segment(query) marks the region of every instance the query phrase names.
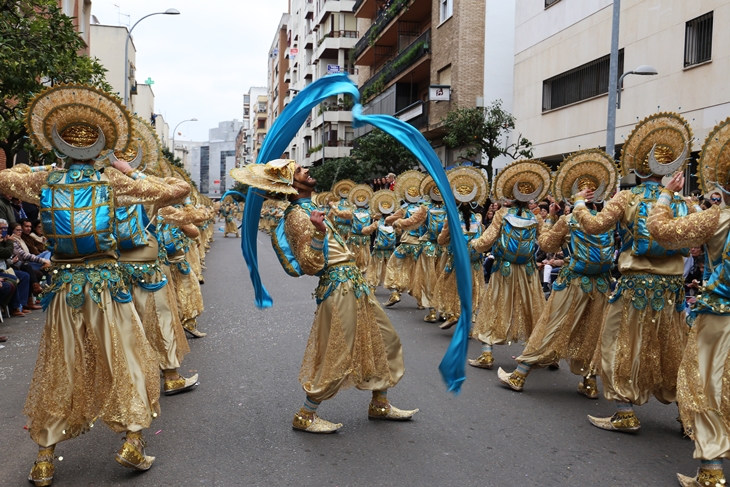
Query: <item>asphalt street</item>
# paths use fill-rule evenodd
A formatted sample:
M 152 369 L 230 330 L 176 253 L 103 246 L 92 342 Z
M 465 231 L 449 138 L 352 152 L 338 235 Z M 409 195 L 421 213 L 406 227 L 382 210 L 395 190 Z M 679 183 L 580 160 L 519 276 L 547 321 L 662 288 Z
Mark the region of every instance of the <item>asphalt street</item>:
M 296 378 L 316 307 L 312 296 L 317 280 L 311 277 L 291 278 L 281 269 L 265 234 L 259 234 L 259 256 L 263 279 L 274 299 L 273 309 L 256 309 L 248 272 L 240 250 L 240 240 L 217 233 L 206 262 L 204 293 L 206 309 L 198 324 L 209 336 L 190 341 L 191 351 L 180 370 L 183 374 L 200 373 L 200 386 L 192 392 L 161 398 L 162 413 L 147 432 L 148 453 L 158 458 L 150 471 L 140 474 L 118 466 L 113 457 L 122 440 L 99 421 L 89 433 L 57 446 L 55 486 L 526 486 L 677 486 L 675 472 L 692 475 L 698 465 L 692 458 L 693 444 L 680 433 L 676 405 L 663 405 L 655 400 L 637 409 L 643 428 L 637 435 L 605 432 L 590 425 L 585 415 L 612 415 L 614 406 L 603 399 L 591 401 L 575 393 L 578 380 L 564 364 L 560 371 L 536 370 L 530 376 L 522 394 L 501 387 L 495 375 L 498 365 L 511 371 L 522 344 L 495 348 L 495 371 L 468 368 L 463 391 L 457 398 L 447 392 L 437 369 L 452 334 L 422 321 L 425 311 L 419 311 L 409 296 L 387 312 L 402 340 L 407 373 L 389 395 L 391 402 L 402 409 L 421 408 L 413 421 L 403 423 L 367 420 L 369 393 L 351 389 L 320 405 L 320 416 L 345 425 L 337 434 L 320 436 L 291 430 L 291 419 L 305 398 Z M 5 319 L 0 334 L 10 336 L 0 354 L 0 486 L 28 485 L 26 478 L 38 450 L 24 428 L 23 406 L 34 365 L 45 315 L 35 311 L 26 318 Z M 479 356 L 479 343 L 470 343 L 470 357 Z M 376 294 L 383 303 L 389 294 L 382 287 Z

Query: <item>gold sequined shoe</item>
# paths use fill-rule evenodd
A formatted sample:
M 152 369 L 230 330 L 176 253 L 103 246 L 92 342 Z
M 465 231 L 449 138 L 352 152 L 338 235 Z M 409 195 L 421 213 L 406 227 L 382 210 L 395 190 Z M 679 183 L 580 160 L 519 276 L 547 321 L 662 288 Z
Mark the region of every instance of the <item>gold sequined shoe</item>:
M 443 323 L 439 325 L 439 329 L 445 330 L 449 329 L 458 323 L 459 318 L 455 316 L 451 316 Z
M 49 486 L 52 484 L 54 472 L 53 455 L 53 448 L 48 449 L 42 449 L 39 451 L 38 458 L 34 463 L 29 475 L 28 480 L 33 483 L 37 487 L 42 487 Z
M 599 395 L 598 394 L 597 384 L 595 378 L 585 378 L 584 381 L 579 383 L 577 388 L 577 392 L 582 395 L 590 399 L 598 399 Z
M 523 390 L 524 382 L 525 384 L 526 375 L 522 374 L 516 370 L 510 374 L 506 373 L 501 367 L 498 370 L 498 377 L 501 383 L 505 385 L 515 391 L 520 392 Z
M 424 321 L 429 323 L 433 323 L 437 322 L 438 318 L 438 314 L 436 310 L 432 309 L 426 317 L 424 317 Z
M 633 411 L 628 412 L 616 412 L 612 417 L 600 418 L 588 415 L 589 421 L 595 426 L 602 429 L 610 431 L 635 432 L 640 431 L 640 421 Z
M 492 369 L 494 361 L 492 354 L 492 352 L 484 352 L 476 359 L 469 359 L 468 361 L 469 365 L 479 368 L 488 369 Z
M 321 418 L 315 412 L 308 412 L 301 408 L 294 416 L 292 424 L 293 429 L 318 434 L 326 434 L 333 433 L 343 426 L 341 423 L 332 423 Z
M 145 442 L 142 436 L 141 432 L 127 432 L 124 443 L 116 455 L 116 461 L 121 465 L 125 467 L 135 469 L 141 471 L 146 471 L 150 469 L 155 459 L 155 456 L 147 456 L 145 453 Z
M 206 337 L 207 333 L 202 332 L 197 329 L 197 323 L 193 321 L 194 322 L 187 322 L 183 324 L 184 330 L 194 338 L 199 338 Z
M 190 390 L 199 385 L 198 378 L 198 374 L 196 374 L 188 378 L 181 376 L 177 379 L 165 380 L 164 385 L 164 394 L 169 396 Z
M 703 470 L 699 469 L 695 477 L 691 478 L 678 473 L 677 476 L 679 482 L 682 487 L 705 487 L 709 486 L 714 487 L 724 487 L 726 484 L 726 480 L 721 469 L 715 470 Z
M 409 410 L 401 410 L 389 404 L 385 405 L 379 404 L 375 404 L 371 402 L 368 408 L 368 419 L 371 420 L 379 419 L 395 421 L 403 421 L 410 420 L 415 414 L 419 412 L 419 409 Z
M 388 301 L 383 306 L 390 307 L 401 301 L 400 294 L 399 292 L 395 291 L 393 291 L 390 296 Z

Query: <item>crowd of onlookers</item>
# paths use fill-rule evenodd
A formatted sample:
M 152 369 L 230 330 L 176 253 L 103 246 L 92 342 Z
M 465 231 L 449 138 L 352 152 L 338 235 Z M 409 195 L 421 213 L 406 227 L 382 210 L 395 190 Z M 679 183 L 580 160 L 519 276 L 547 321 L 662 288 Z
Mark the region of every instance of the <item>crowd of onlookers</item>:
M 389 173 L 386 177 L 373 179 L 372 183 L 370 184 L 373 190 L 376 191 L 385 189 L 386 190 L 394 190 L 395 182 L 395 173 Z
M 39 210 L 37 206 L 0 194 L 0 312 L 10 316 L 24 316 L 42 307 L 34 299 L 49 285 L 50 277 L 49 272 L 51 254 L 46 248 L 46 239 L 43 233 L 43 227 L 39 218 Z M 0 335 L 0 342 L 6 341 L 6 337 Z

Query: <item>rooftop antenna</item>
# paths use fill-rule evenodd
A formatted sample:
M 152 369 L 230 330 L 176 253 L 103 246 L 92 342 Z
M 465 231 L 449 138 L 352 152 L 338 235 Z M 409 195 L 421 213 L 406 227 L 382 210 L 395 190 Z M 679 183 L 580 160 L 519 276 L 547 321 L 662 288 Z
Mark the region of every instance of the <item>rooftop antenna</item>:
M 126 26 L 128 30 L 129 29 L 131 25 L 131 18 L 130 14 L 125 14 L 121 12 L 121 6 L 117 4 L 114 4 L 114 7 L 116 7 L 118 12 L 118 25 L 121 26 Z M 126 17 L 126 22 L 122 21 L 122 17 Z

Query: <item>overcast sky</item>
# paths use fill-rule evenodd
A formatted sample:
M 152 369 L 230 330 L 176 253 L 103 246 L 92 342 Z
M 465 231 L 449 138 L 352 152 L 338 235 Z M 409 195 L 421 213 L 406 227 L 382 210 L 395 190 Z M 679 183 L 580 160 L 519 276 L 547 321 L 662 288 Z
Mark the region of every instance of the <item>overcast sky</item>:
M 92 12 L 101 24 L 130 26 L 145 15 L 175 7 L 182 15 L 170 16 L 156 15 L 143 20 L 134 30 L 133 37 L 136 48 L 137 82 L 143 82 L 150 77 L 154 80 L 155 110 L 164 116 L 171 130 L 183 119 L 198 118 L 199 122 L 187 122 L 178 128 L 177 140 L 208 141 L 208 129 L 217 127 L 218 122 L 242 118 L 242 96 L 252 86 L 266 86 L 268 50 L 273 40 L 281 16 L 289 6 L 286 0 L 92 0 Z

